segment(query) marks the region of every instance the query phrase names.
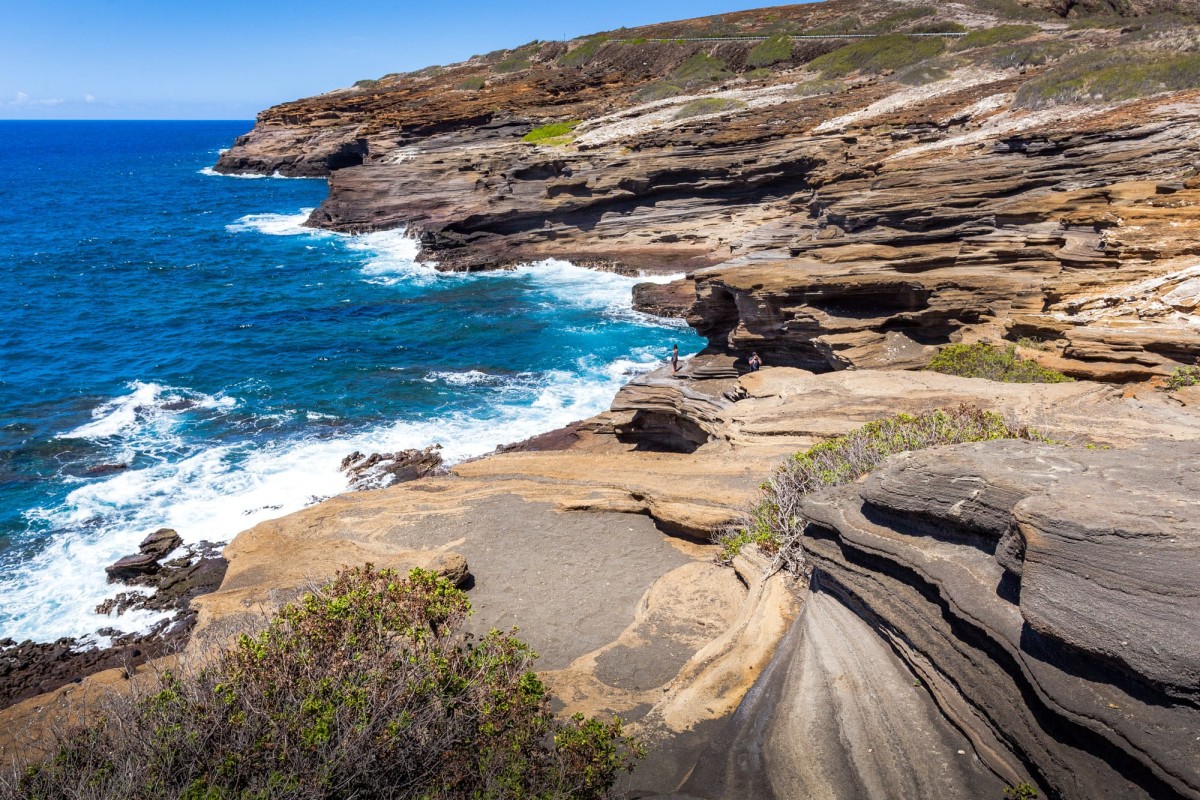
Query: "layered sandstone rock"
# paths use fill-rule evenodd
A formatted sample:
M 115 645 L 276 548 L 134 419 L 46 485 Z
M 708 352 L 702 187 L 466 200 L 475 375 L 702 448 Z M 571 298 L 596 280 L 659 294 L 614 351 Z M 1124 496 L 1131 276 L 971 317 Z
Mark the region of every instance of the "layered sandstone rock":
M 1199 797 L 1197 688 L 1200 675 L 1200 615 L 1196 614 L 1198 525 L 1196 446 L 1163 443 L 1141 450 L 1085 450 L 1024 442 L 988 442 L 898 456 L 864 482 L 810 497 L 803 509 L 811 521 L 805 547 L 816 570 L 813 585 L 848 604 L 885 635 L 989 766 L 1011 784 L 1027 779 L 1057 797 Z

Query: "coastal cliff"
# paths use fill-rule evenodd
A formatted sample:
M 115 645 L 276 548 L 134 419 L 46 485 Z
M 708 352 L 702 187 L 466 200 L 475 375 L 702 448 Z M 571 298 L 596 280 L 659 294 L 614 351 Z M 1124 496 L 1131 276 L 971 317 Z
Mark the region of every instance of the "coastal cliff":
M 527 45 L 409 74 L 393 75 L 270 109 L 217 162 L 218 172 L 329 176 L 329 193 L 308 224 L 348 233 L 403 228 L 421 244 L 421 258 L 442 270 L 488 270 L 550 258 L 629 273 L 687 274 L 672 284 L 635 291 L 638 308 L 685 319 L 709 344 L 677 373 L 666 367 L 629 381 L 603 415 L 436 474 L 376 490 L 349 493 L 242 533 L 224 550 L 229 567 L 218 590 L 192 600 L 198 623 L 182 659 L 198 658 L 347 563 L 434 569 L 470 591 L 477 631 L 515 625 L 543 658 L 539 669 L 566 713 L 619 714 L 649 746 L 648 757 L 621 788 L 636 797 L 1003 798 L 1006 789 L 1055 798 L 1200 798 L 1196 458 L 1200 444 L 1199 390 L 1163 386 L 1200 359 L 1200 30 L 1187 3 L 850 2 L 829 0 Z M 803 499 L 805 569 L 793 575 L 751 546 L 722 567 L 711 534 L 739 523 L 783 459 L 885 417 L 962 406 L 984 408 L 1037 431 L 1039 441 L 986 441 L 894 456 L 867 476 Z M 107 672 L 4 709 L 0 756 L 42 747 L 49 721 L 69 719 L 127 676 Z M 1072 381 L 1007 384 L 924 369 L 947 345 L 997 344 Z M 768 366 L 750 372 L 751 350 Z

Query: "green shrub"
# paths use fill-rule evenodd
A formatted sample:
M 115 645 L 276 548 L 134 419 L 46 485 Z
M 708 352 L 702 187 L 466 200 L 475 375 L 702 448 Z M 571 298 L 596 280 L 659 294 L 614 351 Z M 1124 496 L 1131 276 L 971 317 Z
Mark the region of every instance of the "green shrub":
M 1004 796 L 1005 800 L 1037 800 L 1039 794 L 1033 786 L 1027 783 L 1022 782 L 1014 787 L 1006 787 L 1004 791 Z
M 1063 57 L 1071 52 L 1072 47 L 1068 42 L 1048 41 L 1036 41 L 1016 44 L 991 50 L 987 55 L 986 61 L 989 65 L 1003 69 L 1030 66 L 1038 66 Z
M 814 59 L 808 66 L 812 69 L 821 72 L 825 78 L 840 77 L 858 71 L 875 74 L 888 70 L 896 70 L 938 55 L 946 45 L 940 38 L 927 38 L 907 36 L 902 34 L 891 34 L 857 41 Z
M 775 36 L 761 42 L 750 51 L 746 62 L 749 67 L 766 67 L 790 59 L 793 51 L 792 40 L 786 36 Z
M 1006 24 L 990 28 L 972 31 L 954 43 L 953 50 L 965 50 L 986 47 L 1024 39 L 1040 31 L 1036 26 L 1012 24 Z
M 938 59 L 915 64 L 898 71 L 895 76 L 896 80 L 901 83 L 914 86 L 923 85 L 948 78 L 949 74 L 948 65 L 936 63 Z
M 468 91 L 477 91 L 483 88 L 486 84 L 486 80 L 481 76 L 471 76 L 459 82 L 455 87 L 457 90 Z
M 826 25 L 813 28 L 805 32 L 816 35 L 833 35 L 862 32 L 863 24 L 861 20 L 857 15 L 851 14 L 847 14 Z
M 1175 391 L 1182 388 L 1194 386 L 1200 383 L 1200 366 L 1182 366 L 1175 369 L 1169 378 L 1165 387 L 1167 391 Z
M 939 20 L 926 23 L 922 23 L 914 26 L 906 31 L 909 33 L 964 33 L 968 31 L 966 27 L 959 23 L 952 21 Z
M 801 97 L 809 97 L 839 93 L 845 90 L 845 84 L 834 80 L 813 79 L 796 85 L 794 93 Z
M 563 66 L 570 67 L 582 66 L 591 60 L 609 40 L 607 36 L 593 36 L 587 38 L 577 47 L 558 57 L 557 61 Z
M 806 523 L 799 510 L 800 501 L 810 493 L 852 482 L 872 471 L 888 457 L 899 453 L 958 443 L 1020 438 L 1043 441 L 1043 437 L 1028 428 L 1010 426 L 999 414 L 964 405 L 952 410 L 934 410 L 915 415 L 903 414 L 870 423 L 847 434 L 816 445 L 789 458 L 761 488 L 762 494 L 744 524 L 717 533 L 717 542 L 722 545 L 721 561 L 729 561 L 747 544 L 755 544 L 798 572 L 803 566 L 800 538 Z
M 705 115 L 718 113 L 743 107 L 747 104 L 736 99 L 722 98 L 701 98 L 690 102 L 681 107 L 674 116 L 676 120 Z
M 925 19 L 937 13 L 937 9 L 932 6 L 925 5 L 910 7 L 896 11 L 861 29 L 863 33 L 872 33 L 887 34 L 894 33 L 907 24 Z
M 366 89 L 377 88 L 381 83 L 381 81 L 377 79 L 365 79 L 354 82 L 354 88 Z
M 466 595 L 434 573 L 414 569 L 407 577 L 366 567 L 343 571 L 331 584 L 283 608 L 260 635 L 243 635 L 217 661 L 188 677 L 165 672 L 154 692 L 62 737 L 53 758 L 32 764 L 7 783 L 0 777 L 0 798 L 176 798 L 292 798 L 302 800 L 345 798 L 605 798 L 620 771 L 631 767 L 642 748 L 623 734 L 620 720 L 555 719 L 544 685 L 529 668 L 534 654 L 516 638 L 493 631 L 474 644 L 460 630 L 470 609 Z
M 983 12 L 990 12 L 1003 19 L 1024 20 L 1033 21 L 1055 19 L 1056 15 L 1051 12 L 1032 6 L 1027 6 L 1016 0 L 973 0 L 972 5 L 976 10 Z
M 713 83 L 731 76 L 727 66 L 721 59 L 702 52 L 696 52 L 672 72 L 671 82 L 685 88 L 689 88 Z
M 665 99 L 683 94 L 683 89 L 676 85 L 668 83 L 657 82 L 641 87 L 634 95 L 637 100 L 643 102 L 650 102 Z
M 582 120 L 574 120 L 564 122 L 552 123 L 533 129 L 523 137 L 523 141 L 531 143 L 545 142 L 566 137 L 580 124 Z
M 1015 346 L 1011 345 L 1001 348 L 982 343 L 969 344 L 954 344 L 944 347 L 928 365 L 927 370 L 963 377 L 980 378 L 1007 383 L 1052 383 L 1069 382 L 1073 380 L 1059 372 L 1045 367 L 1017 355 Z
M 1018 90 L 1014 104 L 1026 108 L 1039 108 L 1070 102 L 1111 102 L 1131 99 L 1166 91 L 1180 91 L 1200 87 L 1200 53 L 1171 54 L 1156 52 L 1141 52 L 1117 49 L 1086 52 L 1065 60 Z
M 513 55 L 497 63 L 493 68 L 495 72 L 503 74 L 511 73 L 527 69 L 532 66 L 532 62 L 526 57 L 518 55 Z

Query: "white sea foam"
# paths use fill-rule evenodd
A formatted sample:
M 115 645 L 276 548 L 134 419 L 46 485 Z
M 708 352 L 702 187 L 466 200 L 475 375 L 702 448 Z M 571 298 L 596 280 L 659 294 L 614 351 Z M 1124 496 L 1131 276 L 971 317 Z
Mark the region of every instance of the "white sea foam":
M 233 233 L 252 232 L 275 236 L 289 236 L 298 235 L 325 236 L 332 235 L 327 232 L 303 226 L 314 208 L 304 208 L 293 214 L 264 213 L 246 215 L 226 226 L 226 230 Z
M 129 384 L 130 394 L 107 401 L 92 411 L 92 421 L 67 432 L 59 433 L 59 438 L 77 438 L 99 440 L 126 437 L 139 432 L 162 438 L 179 413 L 192 409 L 232 408 L 237 402 L 231 397 L 210 395 L 167 387 L 154 383 L 135 382 Z
M 242 179 L 264 179 L 287 180 L 325 180 L 325 178 L 318 176 L 288 176 L 281 174 L 277 169 L 273 174 L 251 173 L 220 173 L 210 166 L 206 166 L 197 171 L 200 174 L 212 177 L 222 177 Z M 219 151 L 223 153 L 227 151 Z
M 609 362 L 593 356 L 581 357 L 572 369 L 495 376 L 478 370 L 430 372 L 426 379 L 458 386 L 477 386 L 494 398 L 480 409 L 449 412 L 435 417 L 403 420 L 331 439 L 326 425 L 307 437 L 212 446 L 197 452 L 183 437 L 180 424 L 189 408 L 221 415 L 239 407 L 233 396 L 213 396 L 147 382 L 130 383 L 128 392 L 98 405 L 91 421 L 60 435 L 87 439 L 112 450 L 112 457 L 128 463 L 135 455 L 151 465 L 81 484 L 57 506 L 30 511 L 30 518 L 62 533 L 52 537 L 43 550 L 0 580 L 0 636 L 49 640 L 65 636 L 86 636 L 110 624 L 124 631 L 142 629 L 160 618 L 157 613 L 137 612 L 113 619 L 95 614 L 94 607 L 115 590 L 105 583 L 102 566 L 136 550 L 141 538 L 160 527 L 174 527 L 187 542 L 227 540 L 258 522 L 289 513 L 347 489 L 338 464 L 351 451 L 386 452 L 440 443 L 449 462 L 484 454 L 500 444 L 524 439 L 605 410 L 618 389 L 633 375 L 657 366 L 663 353 L 645 347 Z M 416 263 L 417 243 L 400 231 L 346 237 L 303 227 L 311 208 L 295 214 L 249 214 L 226 227 L 232 232 L 271 235 L 335 236 L 362 254 L 364 278 L 373 282 L 452 280 L 523 280 L 548 304 L 594 310 L 605 317 L 661 325 L 664 321 L 631 312 L 629 306 L 632 286 L 642 280 L 666 282 L 677 276 L 632 278 L 552 260 L 492 273 L 446 275 Z M 293 413 L 315 420 L 322 415 L 298 410 Z
M 132 384 L 130 393 L 101 405 L 94 422 L 70 434 L 99 438 L 118 450 L 136 440 L 139 452 L 160 451 L 165 456 L 152 466 L 127 471 L 77 487 L 58 507 L 31 511 L 31 516 L 59 531 L 42 551 L 0 580 L 0 636 L 51 640 L 66 636 L 87 637 L 106 625 L 125 631 L 143 629 L 162 617 L 156 613 L 140 612 L 112 618 L 95 614 L 94 607 L 116 590 L 104 580 L 103 566 L 135 550 L 142 538 L 159 527 L 174 527 L 187 542 L 226 540 L 259 522 L 294 511 L 347 489 L 345 475 L 338 470 L 341 459 L 351 451 L 384 452 L 442 444 L 444 458 L 453 463 L 605 410 L 617 390 L 631 375 L 657 366 L 655 353 L 646 347 L 613 362 L 584 356 L 572 371 L 552 371 L 501 377 L 475 371 L 441 374 L 443 380 L 495 384 L 496 401 L 480 411 L 459 411 L 423 419 L 399 421 L 339 438 L 309 437 L 272 442 L 214 446 L 176 461 L 164 453 L 180 446 L 169 427 L 145 409 L 162 406 L 164 397 L 204 395 L 142 383 Z M 237 406 L 232 398 L 212 398 L 214 414 Z
M 424 379 L 428 382 L 440 382 L 455 386 L 486 385 L 495 385 L 505 382 L 501 376 L 492 375 L 478 370 L 470 370 L 462 372 L 444 371 L 436 371 L 428 373 Z

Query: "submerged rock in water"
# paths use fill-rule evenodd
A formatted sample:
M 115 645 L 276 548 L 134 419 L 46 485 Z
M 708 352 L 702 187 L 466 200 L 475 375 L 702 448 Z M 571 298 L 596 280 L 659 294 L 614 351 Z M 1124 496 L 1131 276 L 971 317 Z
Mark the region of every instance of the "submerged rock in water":
M 376 453 L 366 456 L 356 450 L 341 461 L 340 469 L 348 474 L 350 480 L 349 489 L 362 490 L 380 488 L 396 483 L 411 481 L 443 471 L 443 459 L 440 453 L 441 446 L 436 444 L 422 450 L 408 449 L 391 453 Z

